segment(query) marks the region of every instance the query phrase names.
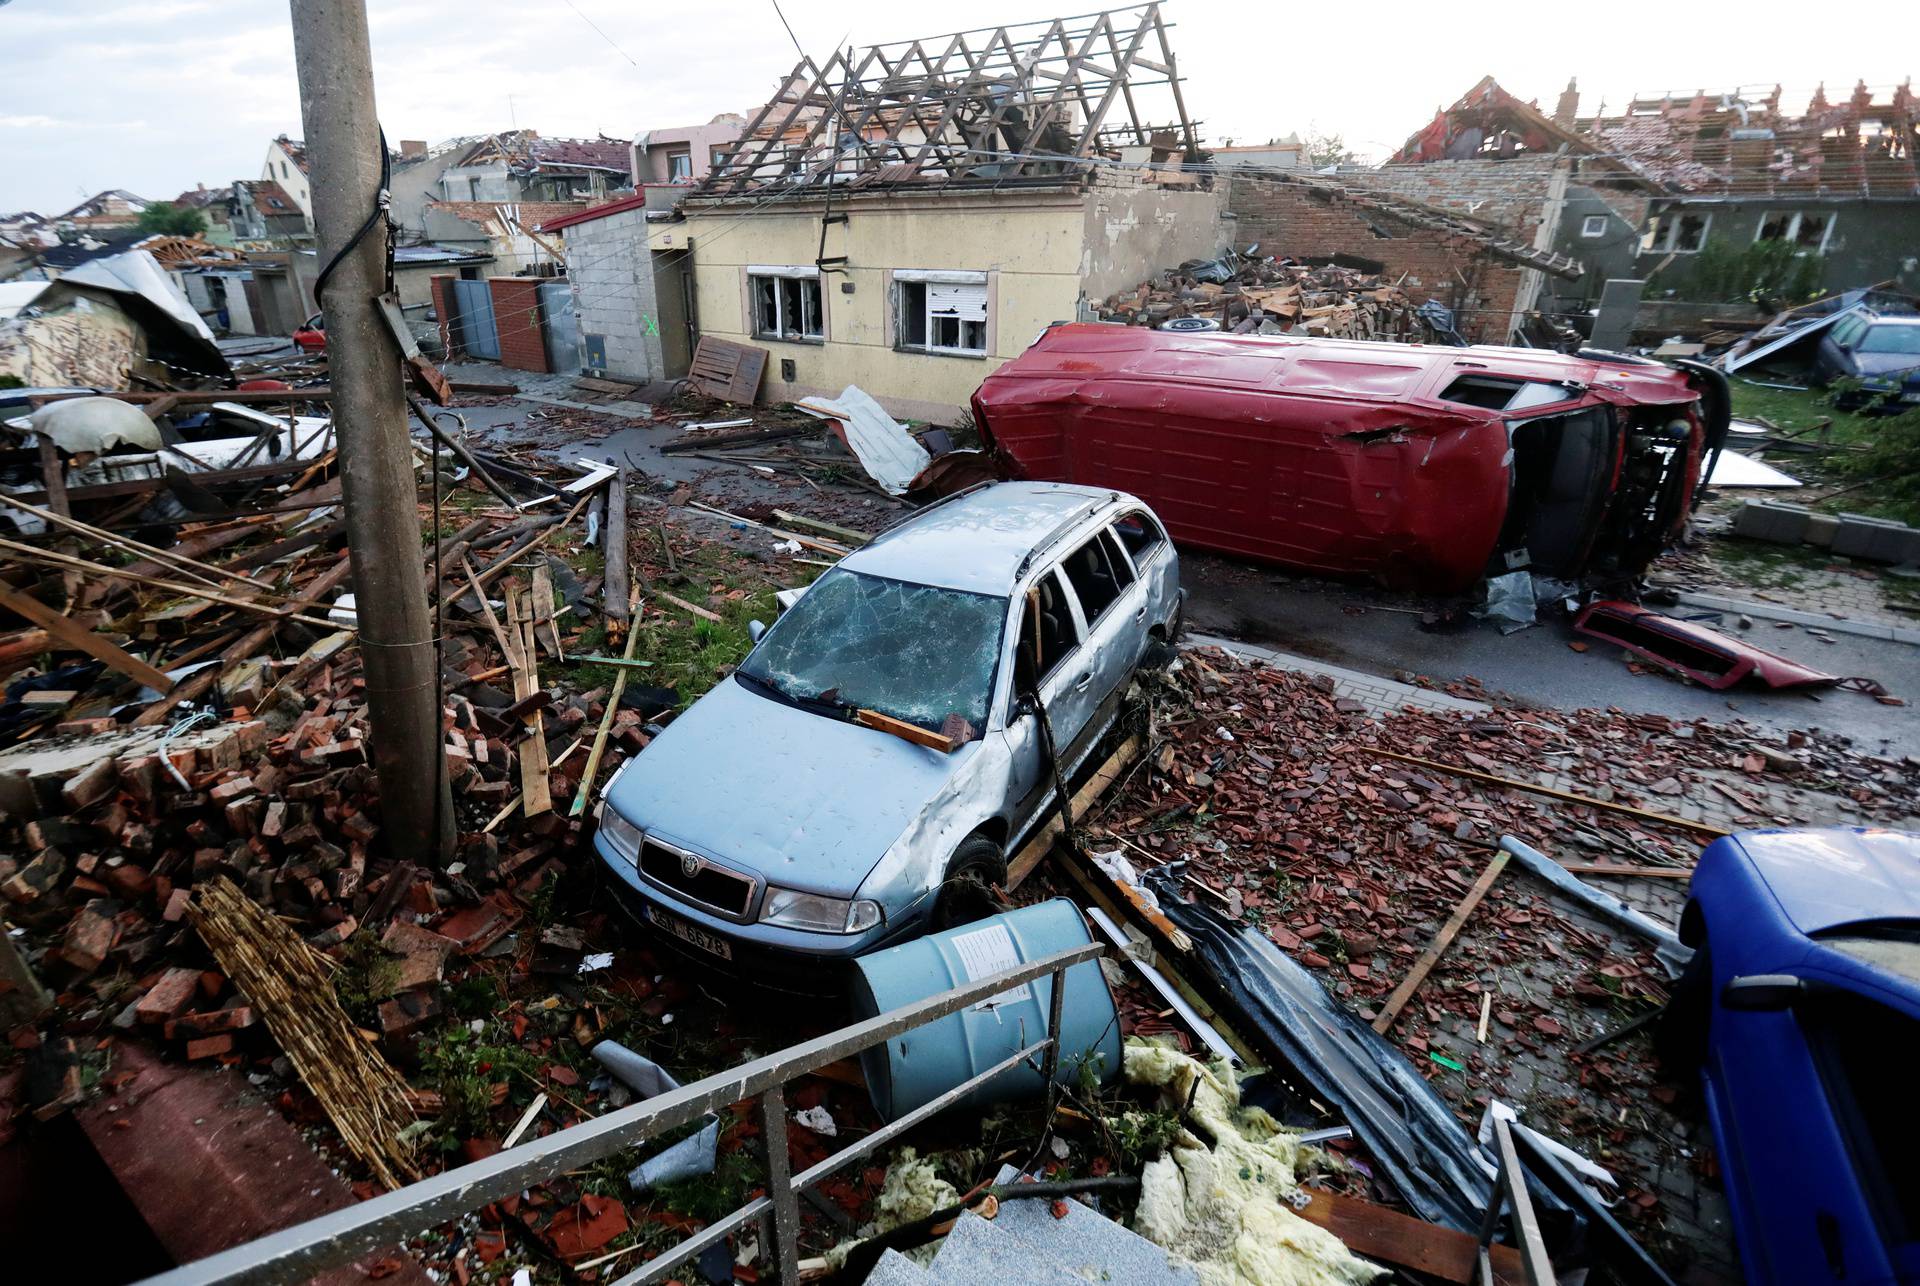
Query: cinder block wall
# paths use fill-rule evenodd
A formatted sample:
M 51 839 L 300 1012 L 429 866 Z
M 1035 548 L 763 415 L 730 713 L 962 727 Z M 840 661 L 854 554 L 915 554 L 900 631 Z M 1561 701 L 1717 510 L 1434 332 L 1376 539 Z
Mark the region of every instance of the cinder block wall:
M 442 345 L 449 361 L 465 358 L 464 350 L 458 343 L 453 324 L 456 315 L 453 284 L 456 279 L 453 275 L 434 275 L 431 279 L 431 293 Z
M 549 374 L 551 370 L 547 357 L 539 289 L 542 279 L 529 277 L 494 277 L 489 280 L 502 364 L 511 368 Z
M 1456 311 L 1456 327 L 1472 341 L 1501 343 L 1520 288 L 1523 270 L 1489 256 L 1477 240 L 1406 225 L 1333 194 L 1312 191 L 1295 184 L 1235 176 L 1228 178 L 1227 209 L 1235 221 L 1234 240 L 1242 247 L 1258 241 L 1263 254 L 1304 258 L 1350 255 L 1384 264 L 1385 274 L 1419 303 L 1434 298 Z
M 662 337 L 662 302 L 658 298 L 645 209 L 634 209 L 583 222 L 566 229 L 571 279 L 582 333 L 602 337 L 608 376 L 642 382 L 670 378 Z M 750 233 L 737 239 L 751 242 Z

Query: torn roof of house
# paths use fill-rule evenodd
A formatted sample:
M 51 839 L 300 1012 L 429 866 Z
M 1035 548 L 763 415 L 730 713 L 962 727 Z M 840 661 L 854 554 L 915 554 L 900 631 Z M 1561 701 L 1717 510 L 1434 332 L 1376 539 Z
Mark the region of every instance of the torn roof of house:
M 528 173 L 550 173 L 593 170 L 625 175 L 631 170 L 631 141 L 603 136 L 595 139 L 543 138 L 534 130 L 517 130 L 484 136 L 474 141 L 467 151 L 456 163 L 461 166 L 483 165 L 493 161 L 503 162 L 512 170 Z
M 309 173 L 309 164 L 306 147 L 303 140 L 291 139 L 283 134 L 276 137 L 274 141 L 286 154 L 296 167 L 304 173 Z
M 950 34 L 871 47 L 859 56 L 837 50 L 822 66 L 805 56 L 743 132 L 741 144 L 714 166 L 696 190 L 701 196 L 723 197 L 780 188 L 804 189 L 840 185 L 1064 183 L 1081 181 L 1100 163 L 1120 160 L 1123 148 L 1139 148 L 1138 160 L 1199 159 L 1195 125 L 1187 115 L 1157 2 L 1100 13 Z M 1146 111 L 1164 111 L 1167 124 L 1153 125 Z

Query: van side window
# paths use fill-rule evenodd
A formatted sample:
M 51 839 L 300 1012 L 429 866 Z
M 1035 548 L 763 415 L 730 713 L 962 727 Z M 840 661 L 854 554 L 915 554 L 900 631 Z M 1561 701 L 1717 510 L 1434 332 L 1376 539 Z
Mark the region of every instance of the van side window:
M 1115 522 L 1114 530 L 1136 564 L 1143 562 L 1166 538 L 1154 519 L 1143 512 L 1136 511 L 1122 517 Z
M 1023 661 L 1032 665 L 1036 684 L 1044 681 L 1079 643 L 1075 622 L 1055 572 L 1048 572 L 1037 580 L 1027 593 L 1022 612 L 1018 644 Z
M 1119 597 L 1125 586 L 1115 574 L 1107 546 L 1099 536 L 1095 536 L 1066 558 L 1061 567 L 1079 600 L 1088 626 L 1094 624 Z

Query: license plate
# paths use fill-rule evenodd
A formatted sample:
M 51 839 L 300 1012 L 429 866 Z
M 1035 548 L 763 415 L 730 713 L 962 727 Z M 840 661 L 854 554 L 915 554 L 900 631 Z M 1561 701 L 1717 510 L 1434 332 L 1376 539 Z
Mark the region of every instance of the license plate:
M 648 921 L 655 927 L 681 940 L 726 960 L 732 959 L 730 942 L 721 937 L 651 906 L 647 910 Z

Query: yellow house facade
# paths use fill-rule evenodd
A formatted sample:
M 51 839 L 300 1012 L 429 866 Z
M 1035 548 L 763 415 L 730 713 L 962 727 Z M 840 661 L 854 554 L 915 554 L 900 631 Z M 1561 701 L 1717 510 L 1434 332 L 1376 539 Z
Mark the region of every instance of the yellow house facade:
M 1000 364 L 1018 355 L 1050 324 L 1090 316 L 1087 305 L 1183 261 L 1214 256 L 1226 239 L 1217 193 L 1191 183 L 1163 184 L 1146 175 L 1126 173 L 1080 182 L 986 190 L 889 190 L 783 193 L 776 197 L 691 198 L 681 206 L 684 219 L 649 229 L 651 249 L 690 254 L 697 333 L 764 348 L 770 354 L 760 398 L 767 403 L 837 393 L 856 384 L 899 417 L 950 423 L 964 411 L 975 388 Z

